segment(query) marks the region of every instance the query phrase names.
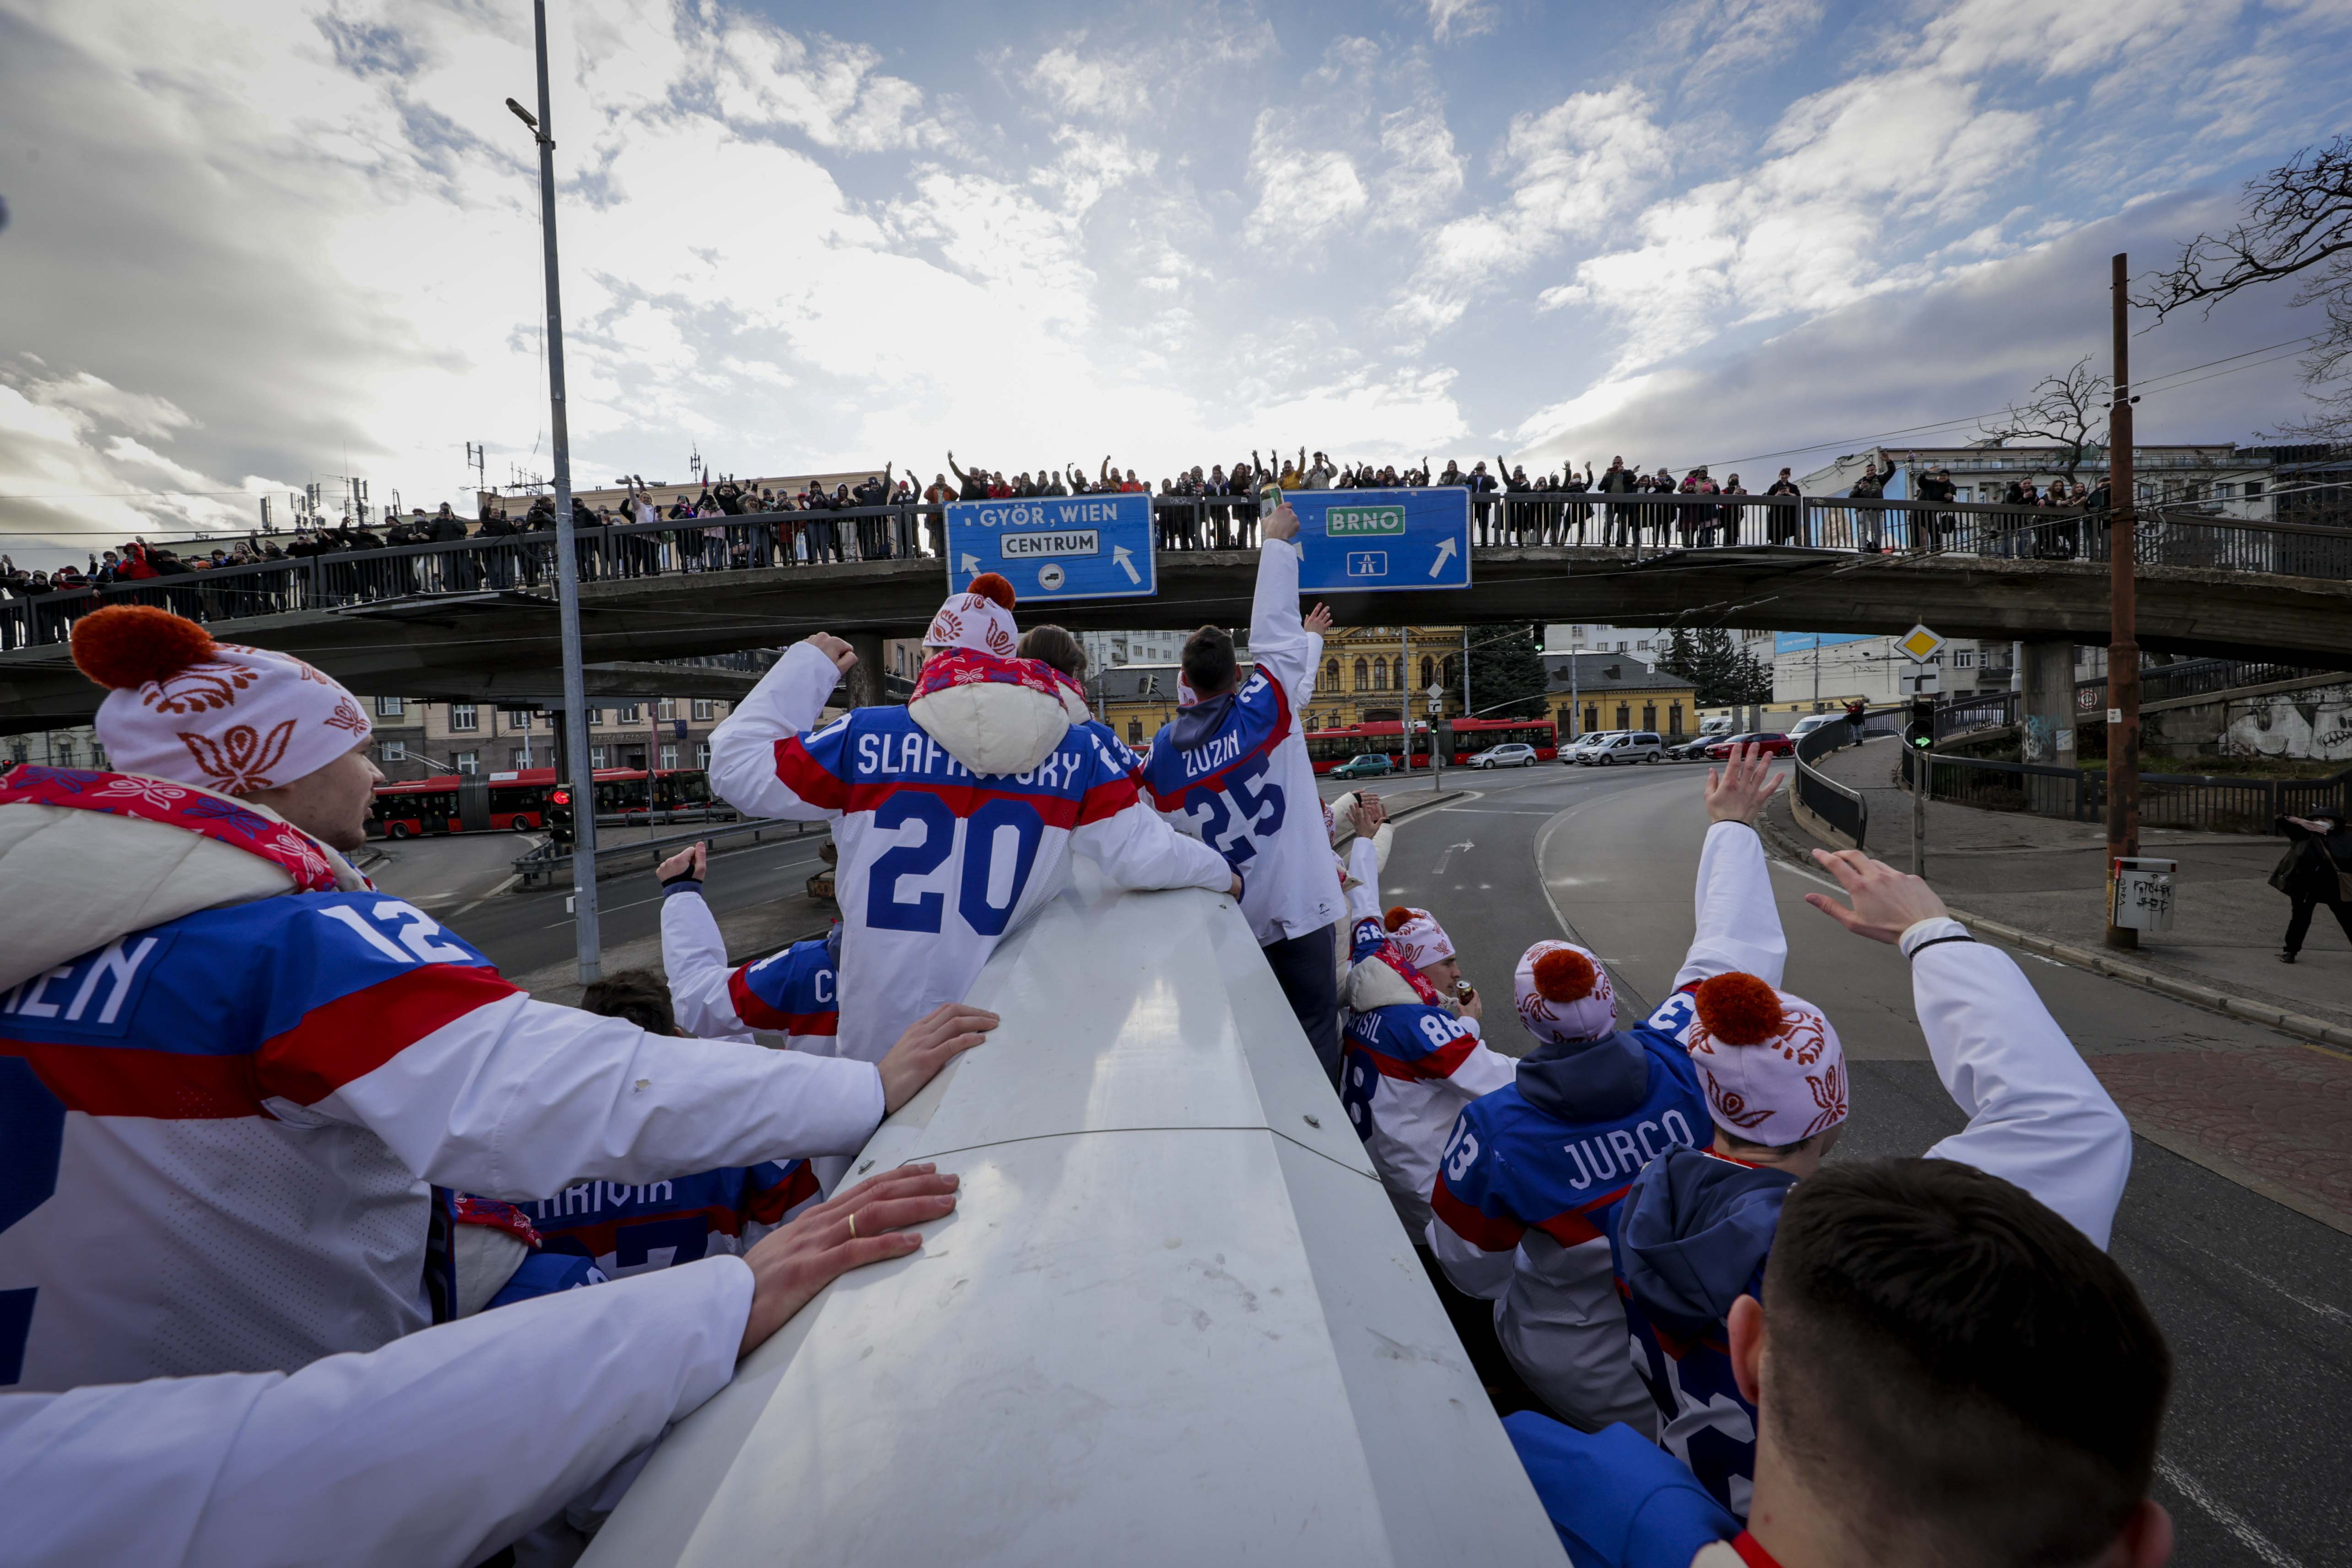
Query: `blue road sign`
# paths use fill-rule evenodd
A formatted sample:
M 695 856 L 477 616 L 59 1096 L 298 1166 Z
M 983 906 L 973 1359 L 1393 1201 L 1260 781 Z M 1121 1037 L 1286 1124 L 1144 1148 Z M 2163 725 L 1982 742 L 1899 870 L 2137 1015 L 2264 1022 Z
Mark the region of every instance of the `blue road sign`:
M 945 507 L 950 591 L 962 590 L 982 572 L 996 572 L 1010 580 L 1021 602 L 1150 596 L 1157 591 L 1151 497 L 1140 492 L 950 503 Z
M 1466 587 L 1471 584 L 1469 490 L 1462 488 L 1286 491 L 1285 495 L 1301 520 L 1298 541 L 1303 552 L 1300 583 L 1303 593 L 1331 593 Z

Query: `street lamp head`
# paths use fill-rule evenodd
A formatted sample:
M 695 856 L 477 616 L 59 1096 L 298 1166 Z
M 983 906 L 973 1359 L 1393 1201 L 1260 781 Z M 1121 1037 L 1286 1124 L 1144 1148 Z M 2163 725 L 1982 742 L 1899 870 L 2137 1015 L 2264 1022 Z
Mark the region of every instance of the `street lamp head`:
M 533 115 L 514 99 L 510 97 L 506 100 L 506 106 L 536 134 L 539 130 L 539 121 Z

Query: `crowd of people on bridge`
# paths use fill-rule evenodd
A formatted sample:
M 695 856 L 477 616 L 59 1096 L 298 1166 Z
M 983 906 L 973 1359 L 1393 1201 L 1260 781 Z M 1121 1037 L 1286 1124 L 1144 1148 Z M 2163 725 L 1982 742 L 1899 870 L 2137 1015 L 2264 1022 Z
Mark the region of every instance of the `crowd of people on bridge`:
M 661 1433 L 726 1385 L 737 1363 L 845 1270 L 909 1254 L 961 1198 L 956 1176 L 924 1163 L 850 1180 L 869 1134 L 1000 1020 L 963 1000 L 983 965 L 1091 860 L 1114 889 L 1197 889 L 1234 900 L 1461 1339 L 1460 1377 L 1483 1383 L 1572 1563 L 1590 1565 L 2161 1564 L 2171 1531 L 2150 1489 L 2170 1353 L 2133 1286 L 2104 1251 L 2130 1164 L 2130 1129 L 2013 962 L 1950 919 L 1927 884 L 1854 853 L 1819 857 L 1845 896 L 1808 895 L 1822 914 L 1909 962 L 1920 1030 L 1966 1127 L 1917 1159 L 1831 1159 L 1852 1109 L 1837 1001 L 1796 996 L 1757 820 L 1779 783 L 1760 748 L 1741 748 L 1706 779 L 1691 942 L 1669 995 L 1629 1015 L 1598 952 L 1531 932 L 1507 1006 L 1471 989 L 1440 912 L 1381 900 L 1390 825 L 1376 795 L 1320 803 L 1295 698 L 1312 688 L 1329 613 L 1302 614 L 1292 508 L 1264 509 L 1245 672 L 1228 629 L 1203 626 L 1183 647 L 1181 708 L 1139 755 L 1086 710 L 1078 640 L 1057 626 L 1016 625 L 1012 584 L 987 573 L 940 606 L 909 701 L 825 714 L 856 656 L 824 633 L 796 642 L 712 736 L 711 786 L 746 816 L 829 823 L 841 919 L 827 933 L 730 965 L 698 846 L 660 867 L 662 969 L 609 976 L 569 1008 L 522 993 L 466 941 L 354 870 L 374 781 L 365 704 L 299 658 L 226 644 L 163 607 L 114 605 L 77 625 L 74 660 L 106 693 L 96 722 L 113 770 L 0 770 L 0 874 L 45 889 L 0 909 L 0 1563 L 468 1564 L 572 1561 L 621 1500 Z M 1002 1188 L 984 1223 L 1020 1223 Z

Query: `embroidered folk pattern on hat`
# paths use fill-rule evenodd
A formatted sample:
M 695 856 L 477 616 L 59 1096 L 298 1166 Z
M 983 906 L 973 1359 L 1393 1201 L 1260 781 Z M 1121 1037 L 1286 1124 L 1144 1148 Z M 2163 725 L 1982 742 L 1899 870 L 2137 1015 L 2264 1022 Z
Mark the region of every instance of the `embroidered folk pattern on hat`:
M 76 664 L 93 680 L 110 689 L 99 711 L 95 727 L 112 763 L 121 770 L 239 795 L 280 786 L 316 771 L 367 742 L 373 725 L 349 690 L 300 659 L 274 651 L 214 641 L 203 626 L 158 607 L 122 605 L 96 611 L 75 623 L 71 645 Z
M 1447 934 L 1427 910 L 1396 906 L 1386 911 L 1384 921 L 1391 937 L 1411 965 L 1419 970 L 1454 956 L 1455 949 Z
M 1525 952 L 1515 973 L 1515 999 L 1522 1024 L 1538 1038 L 1550 1044 L 1599 1037 L 1615 1027 L 1615 1002 L 1612 984 L 1598 957 L 1583 948 L 1559 940 L 1543 940 Z
M 1005 659 L 1015 656 L 1019 638 L 1012 613 L 1016 597 L 1012 584 L 996 573 L 983 573 L 975 577 L 967 591 L 951 595 L 937 612 L 922 640 L 925 647 L 960 647 Z
M 1848 1114 L 1847 1078 L 1841 1043 L 1825 1016 L 1811 1004 L 1776 989 L 1758 976 L 1736 972 L 1709 979 L 1698 987 L 1688 1047 L 1717 1124 L 1748 1142 L 1781 1147 L 1801 1142 L 1843 1121 Z

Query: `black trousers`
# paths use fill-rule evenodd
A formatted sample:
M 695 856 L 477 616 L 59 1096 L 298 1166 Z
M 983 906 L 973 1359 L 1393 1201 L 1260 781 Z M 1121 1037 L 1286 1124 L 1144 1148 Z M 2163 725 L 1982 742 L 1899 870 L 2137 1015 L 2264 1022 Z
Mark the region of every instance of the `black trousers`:
M 1334 950 L 1336 923 L 1305 934 L 1265 944 L 1263 952 L 1329 1081 L 1338 1085 L 1340 1068 L 1336 963 Z
M 2340 900 L 2296 898 L 2293 900 L 2292 914 L 2284 942 L 2284 951 L 2289 953 L 2298 952 L 2302 947 L 2317 907 L 2323 903 L 2331 910 L 2348 939 L 2352 939 L 2352 909 Z

